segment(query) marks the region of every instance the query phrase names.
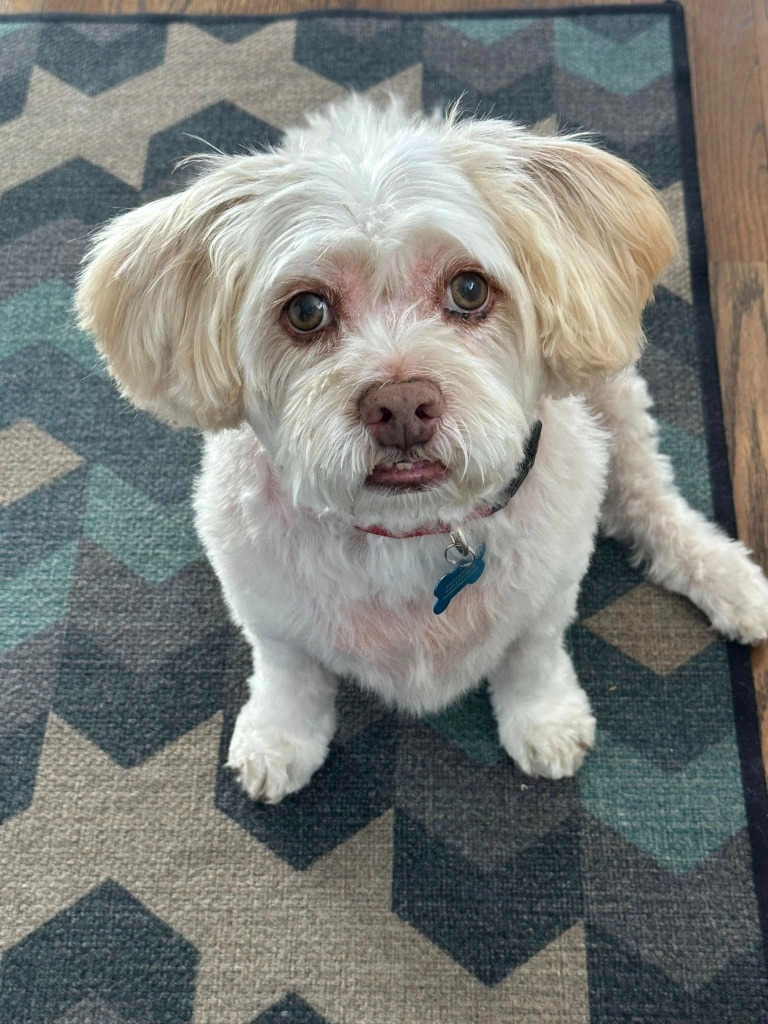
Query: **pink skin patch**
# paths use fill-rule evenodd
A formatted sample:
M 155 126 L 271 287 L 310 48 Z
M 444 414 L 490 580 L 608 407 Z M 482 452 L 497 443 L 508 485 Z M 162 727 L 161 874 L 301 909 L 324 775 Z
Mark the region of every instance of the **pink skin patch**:
M 446 467 L 441 463 L 437 462 L 420 461 L 411 464 L 411 469 L 398 469 L 381 465 L 376 466 L 366 481 L 366 487 L 381 487 L 401 489 L 421 489 L 438 483 L 445 479 L 448 474 Z
M 334 644 L 341 652 L 359 657 L 369 664 L 382 667 L 392 676 L 406 676 L 412 667 L 415 658 L 422 658 L 432 665 L 435 675 L 444 674 L 484 642 L 493 625 L 491 596 L 486 588 L 468 587 L 457 595 L 444 615 L 435 616 L 429 599 L 407 601 L 399 609 L 373 600 L 345 608 L 341 628 Z

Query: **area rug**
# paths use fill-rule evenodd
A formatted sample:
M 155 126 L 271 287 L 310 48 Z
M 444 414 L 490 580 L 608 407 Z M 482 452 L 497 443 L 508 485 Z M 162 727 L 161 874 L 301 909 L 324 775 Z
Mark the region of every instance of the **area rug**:
M 554 783 L 524 778 L 498 747 L 484 689 L 440 716 L 421 721 L 398 717 L 345 683 L 340 701 L 341 727 L 328 762 L 305 791 L 274 808 L 251 804 L 221 766 L 249 667 L 246 646 L 227 620 L 218 586 L 193 533 L 188 496 L 200 449 L 194 433 L 172 431 L 123 404 L 70 316 L 73 281 L 88 232 L 113 214 L 180 187 L 175 162 L 206 144 L 233 151 L 274 143 L 306 111 L 354 89 L 377 97 L 392 88 L 430 109 L 464 94 L 466 108 L 521 120 L 590 128 L 604 145 L 640 166 L 661 191 L 686 252 L 664 276 L 646 322 L 651 344 L 642 363 L 657 404 L 663 442 L 690 502 L 734 529 L 708 300 L 682 12 L 666 6 L 574 13 L 423 18 L 347 16 L 230 20 L 25 20 L 0 22 L 0 460 L 3 484 L 0 613 L 0 1021 L 4 1024 L 680 1024 L 757 1024 L 768 1020 L 768 992 L 761 917 L 766 905 L 765 802 L 747 652 L 718 640 L 690 605 L 647 584 L 616 543 L 600 541 L 569 642 L 601 723 L 598 742 L 577 779 Z

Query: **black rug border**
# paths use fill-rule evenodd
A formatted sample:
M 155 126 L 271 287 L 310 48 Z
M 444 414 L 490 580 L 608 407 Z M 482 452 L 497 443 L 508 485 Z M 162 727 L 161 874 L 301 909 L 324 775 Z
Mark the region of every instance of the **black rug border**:
M 427 21 L 446 19 L 454 20 L 465 18 L 480 19 L 505 17 L 518 18 L 547 18 L 571 16 L 613 14 L 662 14 L 671 15 L 677 10 L 682 17 L 683 9 L 680 0 L 659 0 L 661 1 L 628 5 L 615 3 L 596 6 L 579 5 L 550 8 L 520 9 L 506 9 L 500 8 L 478 11 L 380 11 L 343 8 L 321 9 L 273 14 L 264 13 L 200 14 L 153 12 L 129 14 L 91 14 L 76 12 L 49 12 L 10 14 L 0 14 L 0 25 L 4 22 L 84 21 L 89 22 L 154 22 L 165 23 L 186 22 L 199 23 L 251 21 L 262 20 L 272 22 L 289 20 L 337 17 Z
M 714 325 L 712 318 L 706 240 L 702 210 L 684 6 L 678 0 L 633 5 L 615 4 L 510 10 L 398 12 L 341 9 L 304 11 L 278 14 L 241 13 L 228 15 L 171 13 L 97 14 L 54 12 L 0 15 L 0 22 L 101 22 L 204 23 L 257 20 L 270 22 L 301 19 L 347 17 L 412 21 L 501 18 L 542 18 L 642 14 L 661 14 L 668 16 L 673 50 L 673 71 L 687 227 L 689 261 L 699 342 L 698 348 L 700 381 L 707 398 L 703 409 L 707 442 L 707 451 L 715 521 L 730 535 L 736 537 L 735 512 L 725 433 Z M 734 717 L 753 865 L 753 874 L 763 934 L 763 951 L 768 971 L 768 790 L 763 766 L 759 722 L 749 648 L 732 642 L 726 644 L 731 680 Z

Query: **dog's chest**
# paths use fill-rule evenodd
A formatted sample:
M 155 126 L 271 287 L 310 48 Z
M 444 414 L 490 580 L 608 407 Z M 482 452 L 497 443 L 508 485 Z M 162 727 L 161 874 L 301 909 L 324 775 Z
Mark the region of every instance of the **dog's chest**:
M 444 675 L 487 641 L 495 622 L 492 610 L 491 587 L 474 585 L 466 588 L 456 596 L 443 614 L 437 616 L 433 611 L 433 599 L 429 593 L 406 601 L 398 606 L 374 598 L 341 605 L 339 611 L 334 645 L 339 654 L 361 659 L 367 664 L 384 668 L 395 673 L 413 671 L 414 663 L 439 675 Z
M 490 562 L 483 577 L 457 593 L 443 613 L 435 615 L 433 591 L 440 577 L 451 569 L 443 554 L 446 544 L 442 538 L 426 543 L 371 538 L 366 544 L 370 558 L 348 559 L 343 552 L 337 552 L 337 575 L 332 581 L 318 546 L 314 586 L 306 578 L 303 593 L 305 614 L 309 611 L 305 636 L 313 635 L 315 656 L 339 674 L 353 676 L 388 700 L 416 711 L 438 710 L 492 668 L 511 639 L 515 597 L 510 588 L 501 551 Z M 391 544 L 407 545 L 393 552 Z M 388 578 L 388 585 L 381 586 L 382 577 Z

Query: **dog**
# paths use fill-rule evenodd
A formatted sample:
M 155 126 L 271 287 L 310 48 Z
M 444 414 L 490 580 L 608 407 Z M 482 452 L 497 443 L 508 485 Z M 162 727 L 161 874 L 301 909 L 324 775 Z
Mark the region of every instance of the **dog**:
M 349 677 L 407 713 L 437 712 L 487 678 L 501 744 L 523 772 L 555 780 L 575 774 L 595 736 L 595 720 L 564 643 L 598 528 L 630 544 L 652 580 L 689 597 L 725 636 L 756 644 L 768 635 L 768 583 L 745 549 L 689 507 L 674 486 L 669 460 L 660 454 L 647 386 L 635 367 L 643 345 L 641 314 L 677 244 L 668 218 L 652 187 L 631 166 L 577 136 L 541 135 L 505 120 L 464 118 L 458 113 L 410 116 L 395 99 L 381 109 L 355 95 L 288 132 L 280 148 L 237 156 L 211 155 L 185 190 L 119 216 L 96 235 L 78 282 L 77 309 L 125 397 L 169 423 L 204 431 L 205 448 L 194 500 L 197 526 L 233 617 L 254 650 L 248 700 L 237 719 L 227 761 L 252 799 L 273 803 L 305 786 L 326 758 L 334 731 L 337 676 Z

